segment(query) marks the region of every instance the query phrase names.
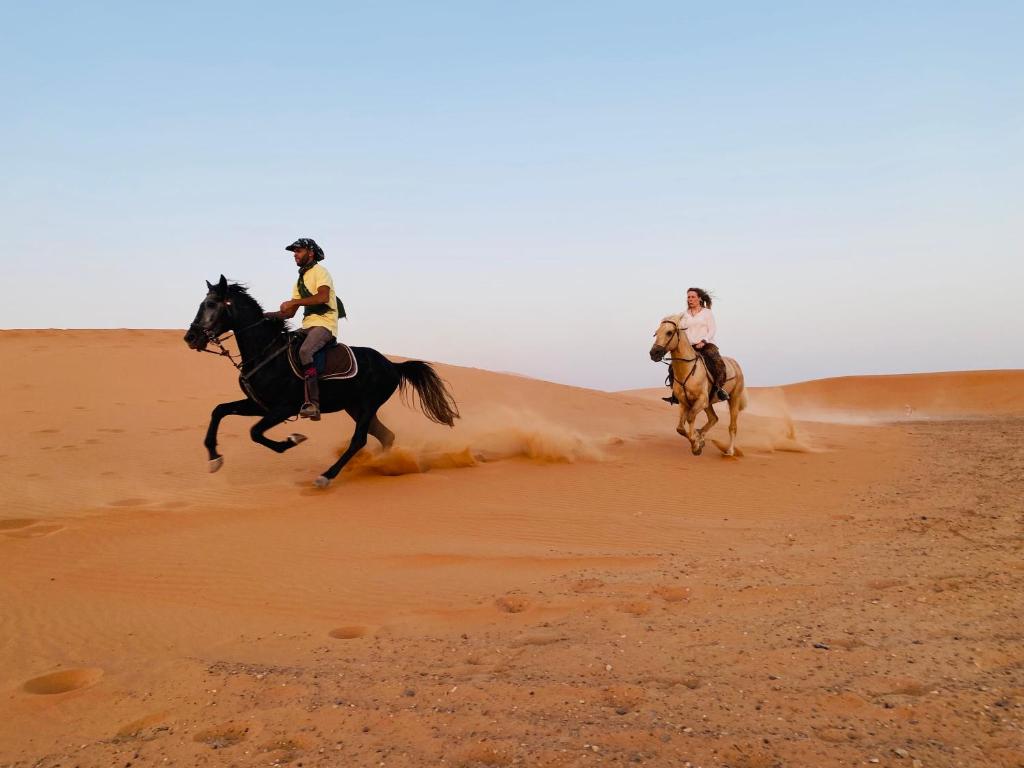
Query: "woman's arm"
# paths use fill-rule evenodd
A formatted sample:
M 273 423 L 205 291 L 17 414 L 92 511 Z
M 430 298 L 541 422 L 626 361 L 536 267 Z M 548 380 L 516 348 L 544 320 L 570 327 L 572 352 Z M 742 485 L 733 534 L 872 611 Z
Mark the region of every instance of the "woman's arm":
M 716 322 L 710 309 L 706 309 L 707 317 L 707 325 L 708 329 L 705 341 L 710 343 L 714 343 L 717 330 Z

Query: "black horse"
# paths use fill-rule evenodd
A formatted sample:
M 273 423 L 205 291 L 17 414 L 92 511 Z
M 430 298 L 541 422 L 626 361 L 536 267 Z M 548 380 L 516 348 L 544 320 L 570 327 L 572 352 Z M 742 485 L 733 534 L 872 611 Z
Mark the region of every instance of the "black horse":
M 304 386 L 289 364 L 287 350 L 294 336 L 280 319 L 265 317 L 263 309 L 241 284 L 229 284 L 222 274 L 216 286 L 207 282 L 208 292 L 184 338 L 191 350 L 204 351 L 210 342 L 218 346 L 223 335 L 233 330 L 241 355 L 239 383 L 246 399 L 219 404 L 213 410 L 204 443 L 208 451 L 210 472 L 218 471 L 224 459 L 217 451 L 217 430 L 222 419 L 229 415 L 258 416 L 262 418 L 250 429 L 252 440 L 281 454 L 307 439 L 302 434 L 293 434 L 283 441 L 271 440 L 263 435 L 267 430 L 297 415 L 304 400 Z M 395 435 L 377 418 L 377 411 L 400 387 L 403 393 L 409 384 L 419 396 L 421 410 L 433 421 L 451 426 L 459 415 L 455 401 L 442 380 L 428 363 L 420 361 L 393 363 L 373 348 L 353 347 L 359 372 L 351 379 L 321 381 L 320 388 L 322 413 L 346 411 L 357 424 L 348 449 L 314 481 L 318 487 L 326 487 L 356 453 L 366 445 L 368 433 L 377 438 L 386 450 L 394 443 Z

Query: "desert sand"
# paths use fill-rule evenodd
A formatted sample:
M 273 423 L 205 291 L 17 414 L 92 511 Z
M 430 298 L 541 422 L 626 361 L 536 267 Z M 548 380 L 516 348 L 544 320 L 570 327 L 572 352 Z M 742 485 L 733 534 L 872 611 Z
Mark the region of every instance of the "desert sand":
M 1024 766 L 1024 370 L 845 378 L 754 390 L 738 434 L 742 457 L 725 460 L 713 446 L 696 458 L 674 430 L 676 411 L 658 400 L 661 389 L 609 393 L 440 364 L 464 414 L 454 431 L 433 424 L 395 398 L 381 414 L 399 440 L 387 455 L 375 443 L 325 491 L 310 484 L 346 445 L 352 424 L 344 414 L 279 427 L 270 434 L 301 431 L 311 439 L 283 456 L 249 442 L 250 419 L 228 418 L 220 432 L 225 468 L 209 475 L 201 442 L 212 405 L 239 397 L 232 370 L 223 360 L 187 350 L 178 331 L 0 331 L 2 446 L 0 460 L 0 766 L 703 766 Z M 710 436 L 725 438 L 725 421 Z

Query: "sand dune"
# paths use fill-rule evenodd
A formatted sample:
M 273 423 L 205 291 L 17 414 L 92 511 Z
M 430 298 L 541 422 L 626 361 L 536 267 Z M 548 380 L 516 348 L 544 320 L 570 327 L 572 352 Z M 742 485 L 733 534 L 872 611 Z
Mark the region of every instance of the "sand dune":
M 773 387 L 749 387 L 750 405 L 747 414 L 842 423 L 865 423 L 875 421 L 898 421 L 923 418 L 966 418 L 982 416 L 1024 415 L 1024 370 L 999 370 L 890 375 L 838 377 Z M 665 396 L 665 388 L 647 388 L 629 391 L 622 394 L 653 400 Z
M 201 442 L 212 405 L 239 397 L 231 368 L 221 359 L 188 351 L 175 331 L 0 331 L 2 418 L 0 541 L 0 765 L 593 765 L 824 765 L 894 759 L 894 748 L 927 765 L 1013 765 L 1020 754 L 1010 722 L 1020 704 L 1019 563 L 1021 488 L 1020 371 L 824 381 L 754 391 L 739 433 L 743 458 L 726 460 L 712 447 L 696 458 L 674 430 L 676 414 L 650 391 L 607 393 L 440 364 L 465 416 L 452 431 L 395 399 L 381 415 L 399 437 L 393 451 L 368 450 L 324 492 L 310 481 L 342 451 L 352 430 L 347 416 L 281 426 L 275 433 L 304 432 L 310 440 L 282 456 L 250 443 L 248 419 L 228 419 L 220 431 L 225 468 L 209 475 Z M 906 404 L 942 421 L 882 424 Z M 948 419 L 969 414 L 985 418 L 980 427 Z
M 852 376 L 793 384 L 781 388 L 793 413 L 805 417 L 813 416 L 830 420 L 845 415 L 861 415 L 880 418 L 962 417 L 1024 414 L 1024 370 L 978 371 L 876 376 Z

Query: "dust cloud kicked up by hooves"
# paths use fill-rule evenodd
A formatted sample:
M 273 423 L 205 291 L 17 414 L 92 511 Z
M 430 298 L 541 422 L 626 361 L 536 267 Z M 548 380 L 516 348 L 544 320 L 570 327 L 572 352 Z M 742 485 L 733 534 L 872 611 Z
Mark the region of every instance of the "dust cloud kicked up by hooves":
M 350 472 L 395 475 L 422 473 L 430 470 L 472 467 L 480 464 L 522 457 L 538 463 L 573 463 L 581 461 L 601 461 L 606 458 L 605 447 L 622 441 L 616 436 L 597 437 L 583 434 L 530 411 L 510 408 L 491 408 L 473 414 L 459 423 L 457 429 L 440 437 L 425 438 L 417 435 L 401 439 L 388 452 L 372 446 L 357 455 L 350 465 Z

